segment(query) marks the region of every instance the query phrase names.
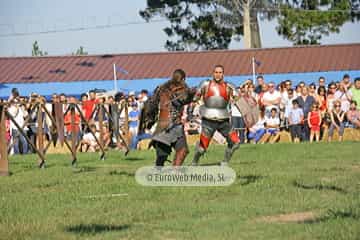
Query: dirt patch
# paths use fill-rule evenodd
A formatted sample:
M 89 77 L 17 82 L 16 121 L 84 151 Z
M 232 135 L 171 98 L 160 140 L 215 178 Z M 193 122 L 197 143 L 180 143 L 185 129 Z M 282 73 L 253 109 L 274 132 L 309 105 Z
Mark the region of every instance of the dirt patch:
M 356 171 L 360 171 L 360 165 L 352 165 L 351 168 L 352 170 Z
M 257 222 L 276 223 L 300 223 L 304 222 L 311 221 L 315 220 L 317 216 L 315 212 L 311 211 L 307 211 L 309 212 L 299 212 L 295 213 L 283 214 L 273 216 L 269 216 L 261 217 L 256 220 Z

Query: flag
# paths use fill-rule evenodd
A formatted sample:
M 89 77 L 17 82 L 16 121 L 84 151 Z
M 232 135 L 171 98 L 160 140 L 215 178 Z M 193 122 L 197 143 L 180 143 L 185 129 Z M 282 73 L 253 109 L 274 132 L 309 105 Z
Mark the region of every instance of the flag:
M 261 62 L 255 59 L 255 64 L 259 67 L 261 64 Z
M 120 67 L 116 67 L 116 70 L 122 73 L 127 75 L 128 74 L 130 73 L 124 69 Z

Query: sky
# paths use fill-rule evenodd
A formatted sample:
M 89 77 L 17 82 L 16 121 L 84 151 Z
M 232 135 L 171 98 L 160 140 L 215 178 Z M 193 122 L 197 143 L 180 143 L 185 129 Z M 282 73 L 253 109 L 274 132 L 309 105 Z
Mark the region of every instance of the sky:
M 0 0 L 0 56 L 31 56 L 32 43 L 37 40 L 42 51 L 47 51 L 49 55 L 69 55 L 81 46 L 90 54 L 153 52 L 167 51 L 164 47 L 167 37 L 162 29 L 169 25 L 167 21 L 147 23 L 139 16 L 138 12 L 146 7 L 146 0 L 104 0 L 100 1 L 90 0 L 64 0 L 60 1 L 42 0 Z M 321 44 L 329 44 L 352 43 L 360 42 L 360 22 L 347 23 L 340 29 L 340 33 L 324 37 Z M 277 35 L 275 28 L 277 21 L 260 21 L 262 43 L 263 47 L 273 47 L 292 46 L 290 42 Z M 75 31 L 63 31 L 72 28 L 87 28 L 106 24 L 117 25 L 116 27 Z M 240 49 L 244 48 L 242 41 L 231 43 L 230 49 Z M 17 36 L 13 34 L 55 31 L 60 32 Z

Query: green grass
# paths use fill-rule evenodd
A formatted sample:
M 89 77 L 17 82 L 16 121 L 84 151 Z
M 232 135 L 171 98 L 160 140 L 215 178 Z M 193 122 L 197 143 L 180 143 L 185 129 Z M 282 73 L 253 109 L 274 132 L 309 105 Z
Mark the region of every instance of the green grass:
M 228 187 L 144 187 L 137 184 L 133 175 L 139 167 L 153 165 L 154 151 L 131 152 L 126 159 L 121 152 L 109 152 L 105 161 L 100 161 L 98 154 L 79 154 L 77 168 L 70 167 L 70 155 L 48 155 L 47 160 L 47 169 L 41 170 L 36 168 L 36 155 L 11 157 L 10 162 L 11 177 L 0 177 L 0 239 L 243 239 L 360 239 L 360 144 L 353 142 L 342 143 L 252 145 L 242 146 L 234 155 L 230 166 L 237 172 L 237 178 L 234 184 Z M 262 217 L 282 214 L 313 211 L 317 217 L 311 221 L 284 223 L 259 221 Z M 215 163 L 220 161 L 225 147 L 212 145 L 201 163 Z M 193 146 L 186 162 L 192 158 Z M 124 195 L 113 197 L 106 196 L 119 193 Z M 104 197 L 88 198 L 95 195 Z

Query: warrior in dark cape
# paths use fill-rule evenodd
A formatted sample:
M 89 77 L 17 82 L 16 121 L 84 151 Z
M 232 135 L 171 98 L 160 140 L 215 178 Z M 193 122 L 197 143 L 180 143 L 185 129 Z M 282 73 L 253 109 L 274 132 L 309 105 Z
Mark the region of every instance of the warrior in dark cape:
M 181 166 L 186 157 L 189 152 L 183 125 L 181 119 L 184 106 L 188 104 L 193 100 L 196 90 L 194 89 L 190 89 L 185 82 L 185 72 L 180 69 L 174 71 L 172 79 L 161 85 L 156 88 L 153 94 L 144 105 L 141 115 L 139 130 L 142 132 L 146 129 L 150 129 L 157 122 L 156 128 L 153 134 L 151 145 L 156 149 L 156 166 L 164 166 L 164 164 L 171 152 L 173 147 L 176 151 L 173 163 L 174 166 Z

